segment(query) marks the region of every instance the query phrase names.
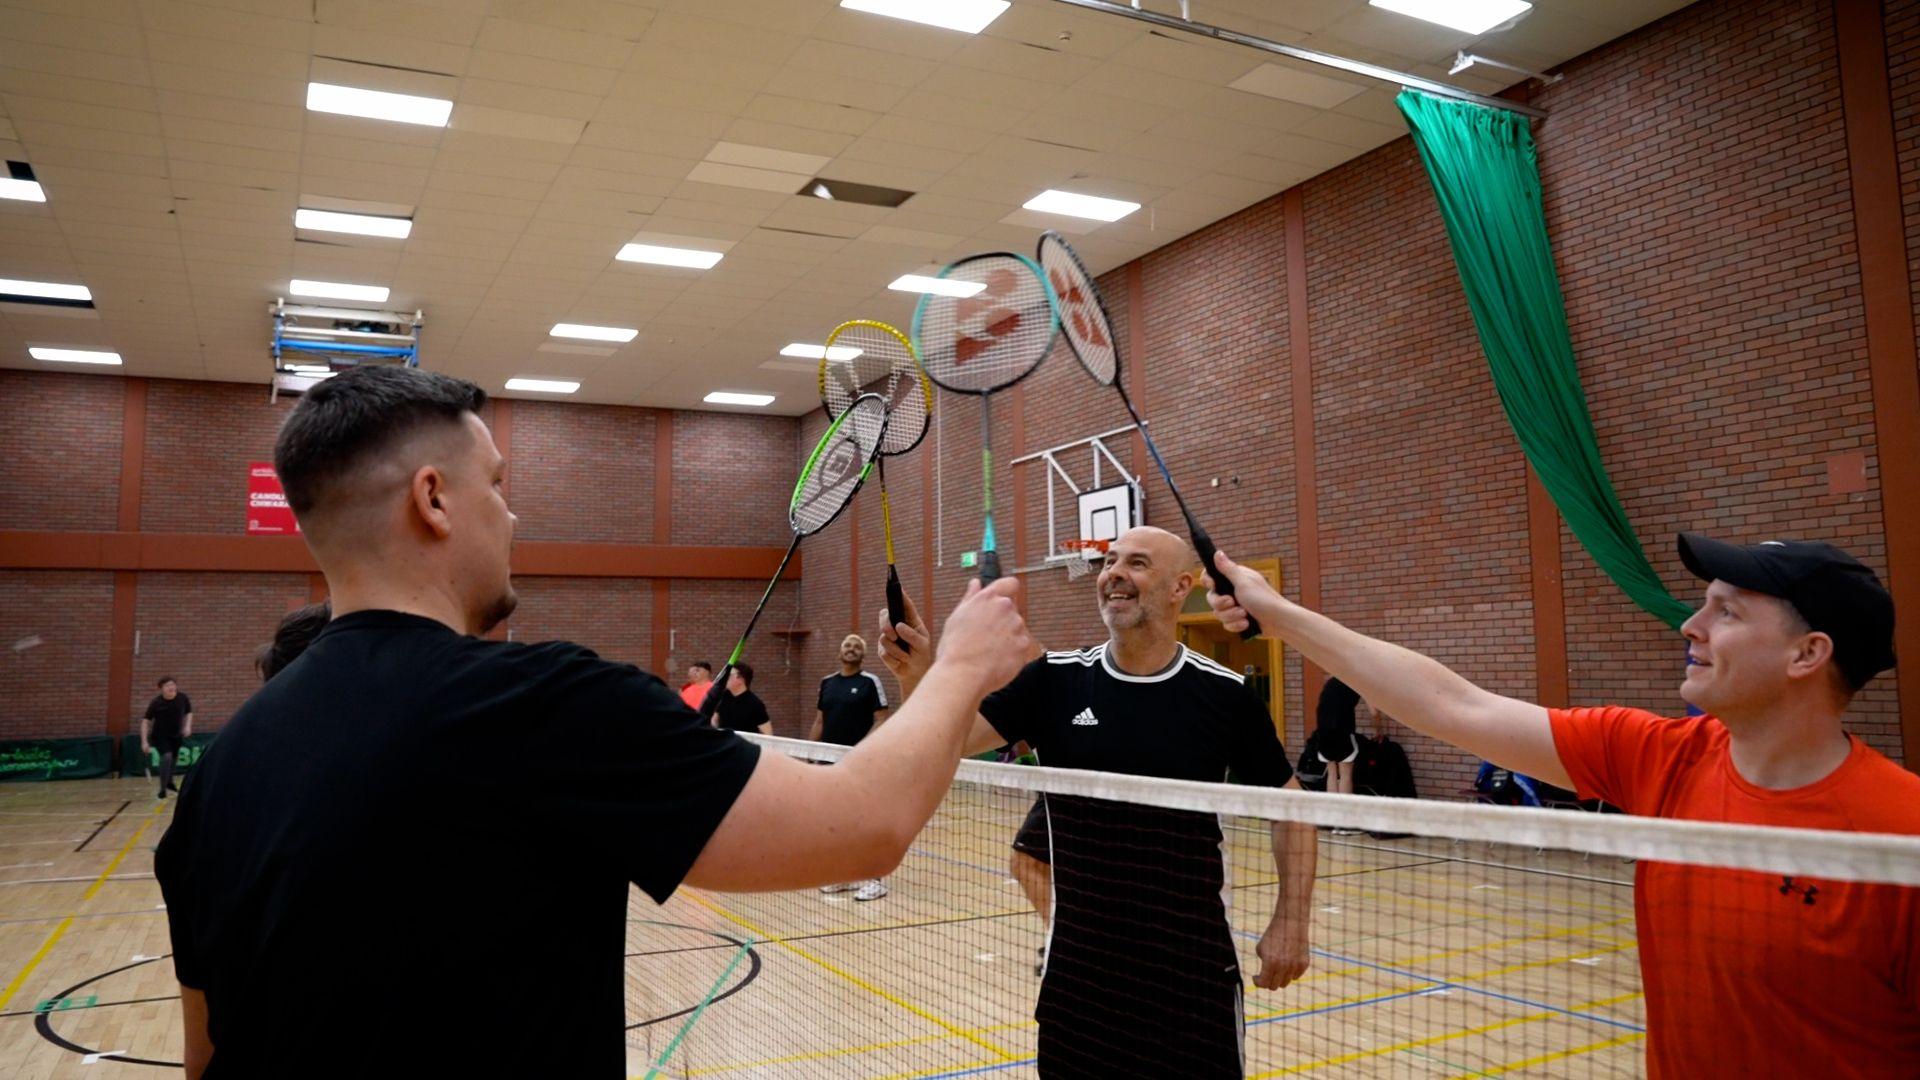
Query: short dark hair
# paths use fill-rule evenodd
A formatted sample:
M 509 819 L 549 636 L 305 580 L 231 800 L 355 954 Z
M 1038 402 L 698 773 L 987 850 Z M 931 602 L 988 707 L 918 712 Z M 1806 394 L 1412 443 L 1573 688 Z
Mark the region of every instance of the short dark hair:
M 431 423 L 459 423 L 464 413 L 480 411 L 487 399 L 485 391 L 472 382 L 411 367 L 382 365 L 351 369 L 308 389 L 281 429 L 274 452 L 274 467 L 289 503 L 296 515 L 306 515 L 328 496 L 333 485 L 363 463 L 368 455 L 392 446 Z
M 697 660 L 690 663 L 689 667 L 704 669 L 710 676 L 714 669 L 709 662 L 702 660 Z
M 171 675 L 167 675 L 159 678 L 156 683 L 156 688 L 162 690 L 167 683 L 178 681 Z
M 750 688 L 753 682 L 754 674 L 751 665 L 744 662 L 733 664 L 733 671 L 739 674 L 746 686 Z
M 300 655 L 331 619 L 330 601 L 322 601 L 304 606 L 289 613 L 280 621 L 272 641 L 260 647 L 255 656 L 255 665 L 263 681 L 270 679 Z

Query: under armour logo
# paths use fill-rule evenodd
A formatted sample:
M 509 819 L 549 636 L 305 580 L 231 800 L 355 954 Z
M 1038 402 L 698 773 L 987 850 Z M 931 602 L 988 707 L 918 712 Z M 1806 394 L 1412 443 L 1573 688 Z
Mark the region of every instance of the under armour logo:
M 1099 722 L 1089 707 L 1084 709 L 1071 720 L 1072 724 L 1078 726 L 1097 726 Z
M 1779 892 L 1782 896 L 1800 895 L 1804 904 L 1814 905 L 1819 889 L 1814 885 L 1796 885 L 1792 877 L 1783 877 Z

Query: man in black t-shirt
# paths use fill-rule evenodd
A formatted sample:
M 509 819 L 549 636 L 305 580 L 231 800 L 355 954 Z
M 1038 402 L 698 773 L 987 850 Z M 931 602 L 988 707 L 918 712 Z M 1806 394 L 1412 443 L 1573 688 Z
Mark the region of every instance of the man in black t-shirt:
M 875 727 L 888 707 L 884 686 L 878 677 L 862 668 L 867 644 L 858 634 L 848 634 L 841 643 L 839 671 L 821 680 L 816 703 L 816 721 L 809 736 L 811 740 L 851 746 L 866 738 Z M 884 898 L 890 890 L 882 878 L 830 883 L 821 887 L 821 892 L 828 894 L 853 891 L 855 900 L 864 902 Z
M 716 727 L 737 732 L 754 732 L 764 735 L 772 734 L 772 722 L 763 701 L 750 689 L 754 673 L 751 665 L 742 662 L 732 665 L 727 684 L 728 693 L 719 700 L 713 723 Z
M 505 463 L 479 416 L 486 394 L 473 384 L 411 367 L 360 367 L 308 390 L 281 430 L 274 462 L 306 541 L 327 577 L 334 616 L 308 647 L 239 708 L 201 760 L 155 857 L 180 981 L 188 1077 L 330 1077 L 355 1068 L 385 1076 L 609 1076 L 623 1067 L 623 957 L 630 882 L 663 903 L 682 882 L 719 890 L 789 890 L 889 871 L 939 803 L 980 698 L 1015 673 L 1028 642 L 1009 587 L 973 588 L 953 612 L 921 700 L 838 765 L 812 769 L 704 724 L 656 677 L 565 642 L 517 643 L 480 637 L 514 608 L 508 561 L 515 521 L 503 498 Z M 368 997 L 390 987 L 432 989 L 406 996 L 406 1036 L 364 1053 Z M 519 780 L 510 804 L 496 790 L 503 759 Z M 853 793 L 887 790 L 881 805 Z
M 157 683 L 159 693 L 148 705 L 142 720 L 141 745 L 143 758 L 156 749 L 160 760 L 160 785 L 157 797 L 163 800 L 169 792 L 178 792 L 172 781 L 178 753 L 186 737 L 191 734 L 193 717 L 191 700 L 178 690 L 177 682 L 170 676 L 162 676 Z
M 879 678 L 862 667 L 867 643 L 857 634 L 849 634 L 842 640 L 840 654 L 840 671 L 821 680 L 817 697 L 816 721 L 810 734 L 811 740 L 850 746 L 858 743 L 875 727 L 889 707 L 884 686 Z
M 1229 882 L 1218 816 L 1099 799 L 1045 795 L 1041 815 L 1050 839 L 1053 916 L 1035 1017 L 1039 1024 L 1038 1070 L 1042 1076 L 1128 1076 L 1237 1077 L 1244 1074 L 1242 980 L 1226 904 Z M 1240 783 L 1299 788 L 1265 705 L 1248 691 L 1241 675 L 1178 644 L 1175 626 L 1197 562 L 1184 540 L 1156 528 L 1131 529 L 1111 545 L 1096 583 L 1109 641 L 1091 648 L 1044 654 L 983 702 L 969 753 L 1024 739 L 1043 765 L 1212 782 L 1224 781 L 1230 769 Z M 1317 842 L 1311 825 L 1275 822 L 1270 831 L 1279 879 L 1272 917 L 1256 949 L 1261 965 L 1255 985 L 1276 990 L 1299 976 L 1309 964 L 1308 929 Z M 931 644 L 909 609 L 910 624 L 882 632 L 882 658 L 912 695 L 921 656 Z M 903 656 L 896 644 L 902 637 L 913 649 Z

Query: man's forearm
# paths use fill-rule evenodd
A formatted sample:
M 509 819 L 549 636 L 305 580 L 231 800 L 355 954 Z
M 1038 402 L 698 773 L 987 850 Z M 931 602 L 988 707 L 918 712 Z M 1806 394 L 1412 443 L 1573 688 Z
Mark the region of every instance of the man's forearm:
M 1271 924 L 1291 922 L 1303 930 L 1311 923 L 1312 892 L 1317 868 L 1317 839 L 1315 827 L 1305 822 L 1273 822 L 1270 826 L 1272 848 L 1276 871 L 1281 877 Z
M 935 666 L 922 681 L 923 692 L 901 706 L 892 721 L 868 734 L 837 766 L 852 773 L 871 799 L 864 804 L 885 812 L 914 832 L 930 817 L 951 784 L 980 700 L 968 679 Z
M 150 742 L 151 722 L 151 718 L 143 718 L 140 731 L 142 745 L 145 746 Z
M 815 720 L 812 726 L 808 737 L 809 741 L 817 742 L 821 740 L 823 734 L 824 720 L 823 714 L 817 711 Z
M 185 1044 L 184 1069 L 188 1080 L 199 1080 L 209 1066 L 214 1049 L 209 1033 L 207 1005 L 203 991 L 180 984 L 180 996 L 183 1030 Z
M 189 713 L 184 720 L 182 730 L 182 738 L 188 737 L 192 734 L 193 722 L 193 714 Z

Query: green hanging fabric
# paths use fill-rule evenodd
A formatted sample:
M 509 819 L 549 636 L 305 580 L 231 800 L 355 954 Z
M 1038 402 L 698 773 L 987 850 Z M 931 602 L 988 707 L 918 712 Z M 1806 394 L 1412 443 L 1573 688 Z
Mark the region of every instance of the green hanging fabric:
M 1533 141 L 1527 118 L 1515 113 L 1405 90 L 1397 99 L 1432 183 L 1463 286 L 1501 403 L 1525 455 L 1579 541 L 1614 582 L 1640 606 L 1675 629 L 1693 612 L 1664 588 L 1635 536 L 1602 463 L 1579 377 L 1546 227 Z

